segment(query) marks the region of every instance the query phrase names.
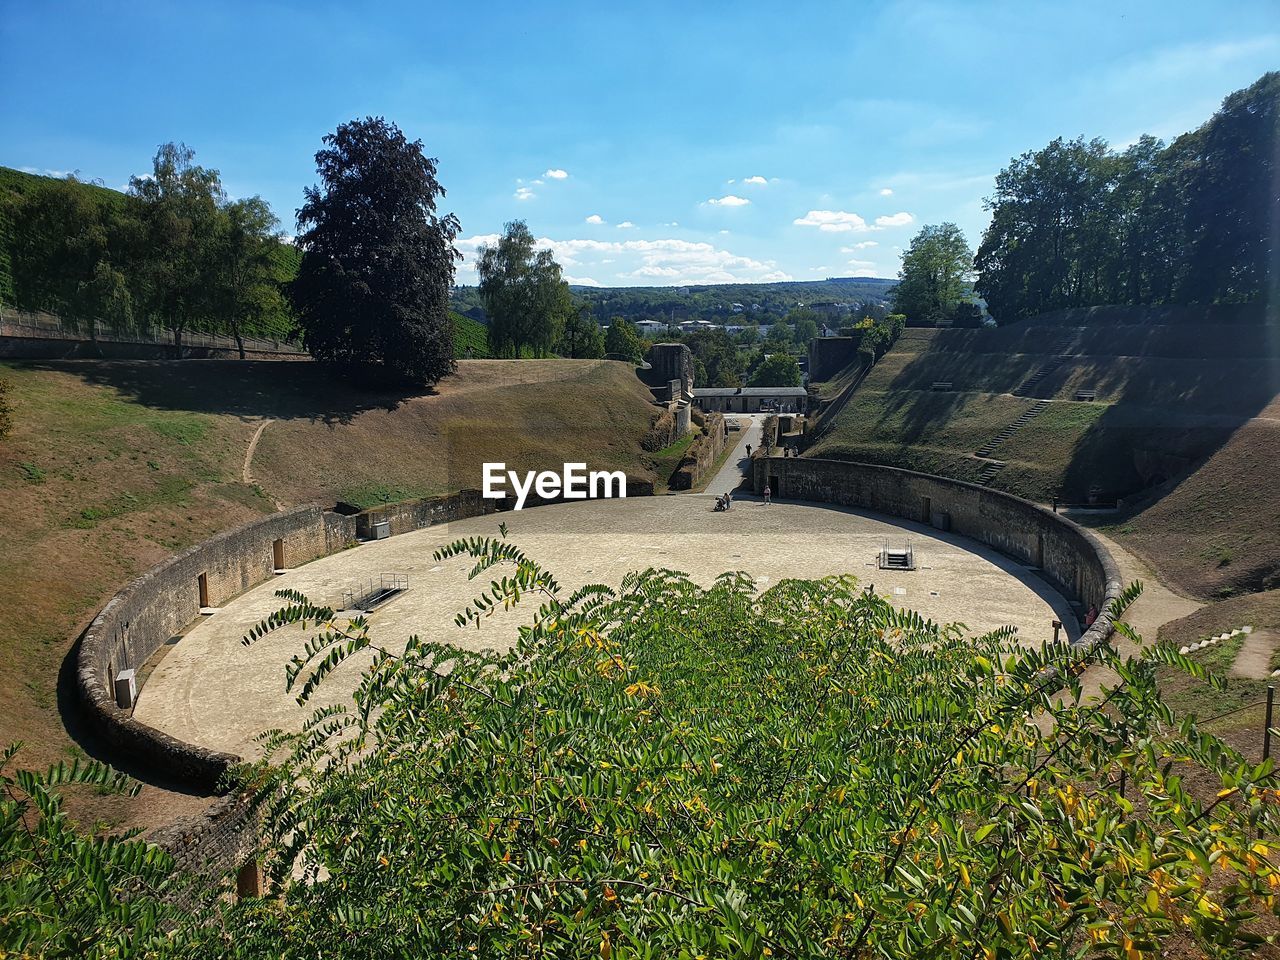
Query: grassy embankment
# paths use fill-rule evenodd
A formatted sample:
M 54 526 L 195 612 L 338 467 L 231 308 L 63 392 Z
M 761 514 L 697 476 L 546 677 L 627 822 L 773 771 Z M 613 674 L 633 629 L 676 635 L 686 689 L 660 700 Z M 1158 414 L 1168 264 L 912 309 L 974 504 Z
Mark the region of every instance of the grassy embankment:
M 866 378 L 809 456 L 869 461 L 971 480 L 982 470 L 975 451 L 1042 398 L 1052 404 L 990 454 L 1006 464 L 991 486 L 1043 503 L 1054 497 L 1081 503 L 1094 491 L 1102 502 L 1133 495 L 1166 480 L 1161 499 L 1110 527 L 1108 531 L 1140 555 L 1182 593 L 1209 598 L 1268 588 L 1280 584 L 1280 499 L 1271 494 L 1274 464 L 1280 459 L 1280 340 L 1274 322 L 1223 322 L 1212 307 L 1168 323 L 1147 323 L 1142 309 L 1093 324 L 1072 316 L 1045 318 L 995 330 L 909 330 Z M 1061 352 L 1070 356 L 1024 398 L 1011 393 Z M 1096 393 L 1091 403 L 1073 400 L 1078 389 Z M 935 381 L 952 381 L 952 391 L 933 392 Z

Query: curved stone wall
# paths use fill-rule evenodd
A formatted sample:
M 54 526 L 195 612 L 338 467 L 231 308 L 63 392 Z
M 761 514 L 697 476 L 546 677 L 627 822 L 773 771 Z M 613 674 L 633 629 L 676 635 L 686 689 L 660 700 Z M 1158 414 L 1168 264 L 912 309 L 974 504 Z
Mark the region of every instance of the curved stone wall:
M 343 549 L 372 535 L 375 522 L 386 521 L 392 535 L 508 508 L 509 501 L 484 500 L 475 489 L 454 494 L 399 503 L 347 515 L 308 506 L 270 515 L 204 541 L 158 565 L 129 584 L 108 602 L 81 637 L 76 664 L 76 690 L 90 729 L 135 766 L 199 790 L 214 791 L 227 768 L 242 758 L 183 742 L 132 718 L 132 709 L 117 705 L 113 682 L 122 670 L 140 670 L 163 646 L 198 618 L 202 608 L 213 608 L 274 577 L 276 568 L 292 568 Z M 627 478 L 627 497 L 653 495 L 652 482 Z M 529 497 L 528 507 L 561 500 Z
M 77 689 L 91 729 L 132 761 L 199 789 L 213 790 L 228 766 L 240 758 L 182 742 L 133 719 L 130 710 L 116 705 L 113 680 L 122 670 L 139 669 L 167 642 L 200 616 L 201 607 L 214 607 L 273 577 L 278 561 L 284 568 L 299 565 L 345 547 L 355 541 L 355 520 L 311 506 L 271 515 L 211 538 L 175 556 L 137 578 L 109 601 L 83 634 L 77 656 Z
M 1123 583 L 1113 558 L 1095 536 L 1069 520 L 1039 506 L 1005 493 L 961 481 L 872 464 L 807 458 L 757 457 L 754 462 L 753 490 L 761 493 L 767 480 L 773 496 L 784 499 L 809 500 L 862 508 L 961 534 L 1039 570 L 1066 597 L 1098 612 L 1096 620 L 1076 642 L 1091 645 L 1103 641 L 1112 631 L 1109 603 L 1123 591 Z

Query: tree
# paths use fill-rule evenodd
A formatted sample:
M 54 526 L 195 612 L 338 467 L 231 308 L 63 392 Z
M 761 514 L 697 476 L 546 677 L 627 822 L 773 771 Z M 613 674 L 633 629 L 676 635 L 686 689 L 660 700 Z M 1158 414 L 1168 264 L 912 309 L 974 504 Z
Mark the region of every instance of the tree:
M 763 358 L 753 371 L 750 382 L 750 386 L 776 386 L 797 387 L 801 385 L 802 379 L 801 372 L 795 359 L 787 353 L 773 353 Z
M 898 284 L 893 293 L 895 312 L 902 313 L 914 319 L 935 322 L 948 317 L 965 295 L 966 282 L 972 272 L 973 256 L 960 229 L 953 222 L 939 225 L 926 225 L 913 239 L 903 258 Z
M 784 322 L 774 322 L 770 327 L 764 342 L 768 348 L 775 351 L 784 350 L 790 347 L 793 341 L 793 330 Z
M 275 280 L 275 248 L 279 241 L 276 232 L 278 222 L 266 203 L 259 196 L 227 204 L 219 221 L 213 249 L 213 280 L 215 292 L 215 305 L 219 318 L 235 339 L 241 359 L 245 358 L 244 337 L 247 329 L 262 332 L 270 318 L 281 316 L 284 306 L 279 286 Z
M 378 116 L 341 124 L 315 156 L 321 185 L 306 188 L 304 205 L 298 212 L 298 243 L 303 252 L 302 266 L 289 290 L 307 349 L 318 359 L 350 371 L 389 370 L 399 379 L 418 384 L 434 383 L 455 370 L 453 331 L 447 303 L 459 254 L 453 246 L 460 226 L 455 215 L 438 216 L 437 205 L 444 192 L 437 180 L 437 160 L 425 156 L 421 141 L 409 141 L 397 126 Z
M 786 321 L 794 326 L 794 342 L 801 347 L 805 346 L 809 341 L 818 337 L 820 331 L 822 319 L 821 315 L 809 308 L 797 308 L 787 314 Z
M 605 355 L 605 333 L 593 317 L 589 303 L 582 302 L 577 304 L 576 310 L 571 311 L 564 324 L 556 350 L 562 356 L 573 358 L 599 359 Z
M 567 282 L 563 280 L 561 268 L 549 250 L 535 250 L 536 242 L 524 221 L 516 220 L 505 225 L 504 232 L 495 245 L 481 245 L 478 258 L 479 292 L 489 319 L 490 344 L 496 356 L 547 356 L 559 340 L 562 327 L 574 309 Z
M 214 314 L 210 248 L 224 194 L 218 171 L 194 164 L 195 152 L 181 142 L 161 145 L 153 160 L 153 175 L 130 178 L 130 193 L 140 201 L 144 229 L 141 274 L 145 311 L 153 318 L 173 331 L 175 352 L 181 355 L 183 333 L 191 326 L 205 323 Z
M 741 386 L 746 364 L 743 355 L 734 339 L 721 327 L 712 330 L 700 331 L 686 337 L 685 342 L 697 361 L 702 364 L 704 373 L 698 383 L 709 386 L 722 387 Z
M 18 303 L 56 312 L 71 326 L 87 326 L 91 337 L 96 336 L 97 320 L 118 331 L 132 324 L 135 297 L 124 275 L 134 249 L 135 204 L 116 194 L 120 202 L 107 201 L 108 191 L 96 189 L 72 176 L 47 182 L 16 200 L 12 216 L 23 241 L 12 254 Z
M 605 357 L 609 359 L 620 360 L 638 364 L 643 360 L 644 346 L 633 325 L 623 317 L 613 317 L 605 337 Z

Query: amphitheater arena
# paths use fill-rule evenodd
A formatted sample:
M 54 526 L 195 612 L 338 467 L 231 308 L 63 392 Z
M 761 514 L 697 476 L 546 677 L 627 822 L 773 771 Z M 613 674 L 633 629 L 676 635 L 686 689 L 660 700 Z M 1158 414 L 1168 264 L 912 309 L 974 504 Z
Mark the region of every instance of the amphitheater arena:
M 770 484 L 779 502 L 740 501 L 729 513 L 715 513 L 709 496 L 630 496 L 625 500 L 555 503 L 498 515 L 474 490 L 347 517 L 308 506 L 270 516 L 202 543 L 146 574 L 117 594 L 87 630 L 78 655 L 78 692 L 94 726 L 129 766 L 196 789 L 211 790 L 231 762 L 258 754 L 257 734 L 272 728 L 295 728 L 320 704 L 346 698 L 357 681 L 361 660 L 346 663 L 309 708 L 299 707 L 285 688 L 285 665 L 309 636 L 299 628 L 278 631 L 248 648 L 239 641 L 252 626 L 281 605 L 276 589 L 299 589 L 314 601 L 340 607 L 370 582 L 394 575 L 405 588 L 370 615 L 373 639 L 392 650 L 412 634 L 469 647 L 503 647 L 532 609 L 497 614 L 479 631 L 454 627 L 453 618 L 488 581 L 468 582 L 466 560 L 435 561 L 434 550 L 458 537 L 495 536 L 504 521 L 510 539 L 554 573 L 566 589 L 596 581 L 616 586 L 628 571 L 655 566 L 682 570 L 704 586 L 725 570 L 745 570 L 762 589 L 785 578 L 851 574 L 889 600 L 938 621 L 962 621 L 975 634 L 1011 624 L 1028 645 L 1051 639 L 1056 620 L 1072 642 L 1095 643 L 1111 630 L 1105 606 L 1122 588 L 1113 561 L 1093 537 L 1061 517 L 1005 494 L 954 481 L 875 466 L 801 459 L 756 460 L 754 487 Z M 882 548 L 911 549 L 915 570 L 885 570 L 877 564 Z M 117 680 L 131 669 L 138 689 L 131 708 L 120 704 Z M 1078 622 L 1089 607 L 1103 612 L 1083 634 Z M 392 536 L 362 543 L 381 520 Z

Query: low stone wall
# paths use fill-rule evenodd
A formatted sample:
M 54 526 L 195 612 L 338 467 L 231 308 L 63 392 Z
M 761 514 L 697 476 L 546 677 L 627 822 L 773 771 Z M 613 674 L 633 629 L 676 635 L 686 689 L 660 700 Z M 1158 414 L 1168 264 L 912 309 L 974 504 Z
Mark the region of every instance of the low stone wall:
M 1119 571 L 1108 551 L 1092 534 L 1067 519 L 1012 495 L 956 480 L 871 464 L 803 458 L 759 457 L 754 460 L 753 483 L 758 494 L 767 481 L 775 498 L 826 502 L 866 509 L 964 535 L 1021 562 L 1037 568 L 1064 596 L 1098 612 L 1094 623 L 1079 639 L 1079 643 L 1096 644 L 1111 634 L 1110 602 L 1118 597 L 1124 587 Z
M 453 494 L 394 503 L 365 510 L 353 515 L 357 538 L 372 539 L 374 524 L 385 521 L 389 523 L 390 535 L 394 536 L 431 526 L 494 512 L 496 501 L 483 499 L 479 490 L 466 490 Z
M 197 788 L 211 791 L 236 757 L 182 742 L 133 719 L 131 712 L 116 705 L 113 679 L 123 670 L 141 668 L 167 641 L 197 618 L 202 606 L 216 606 L 273 577 L 278 562 L 289 568 L 345 548 L 356 539 L 355 519 L 326 512 L 313 505 L 271 515 L 211 538 L 175 556 L 137 578 L 108 602 L 81 638 L 77 662 L 77 688 L 91 729 L 130 761 Z
M 697 486 L 706 479 L 708 471 L 714 468 L 725 448 L 728 434 L 725 418 L 720 413 L 708 412 L 705 416 L 703 435 L 697 438 L 690 446 L 677 470 L 671 476 L 668 487 L 672 490 L 687 490 Z

